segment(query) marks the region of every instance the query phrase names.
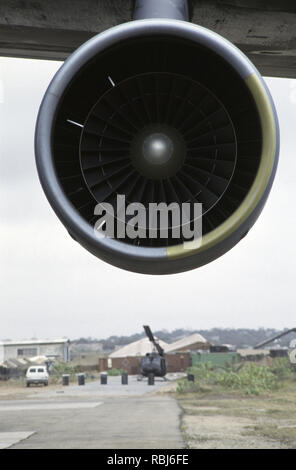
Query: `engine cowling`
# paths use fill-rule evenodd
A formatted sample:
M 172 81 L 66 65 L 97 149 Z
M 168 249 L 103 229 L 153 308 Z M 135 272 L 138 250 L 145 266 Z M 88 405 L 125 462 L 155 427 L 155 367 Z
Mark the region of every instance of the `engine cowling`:
M 75 240 L 96 256 L 118 267 L 140 273 L 159 274 L 177 273 L 201 266 L 224 254 L 244 237 L 261 212 L 270 190 L 277 166 L 279 147 L 279 132 L 276 112 L 269 92 L 261 76 L 252 64 L 234 45 L 211 31 L 184 21 L 160 19 L 135 20 L 99 34 L 83 45 L 66 60 L 51 82 L 41 105 L 36 126 L 35 147 L 38 172 L 45 193 L 57 215 Z M 183 238 L 151 238 L 135 239 L 98 236 L 94 228 L 97 220 L 94 209 L 97 204 L 104 201 L 114 205 L 118 194 L 125 195 L 128 202 L 138 202 L 146 207 L 148 203 L 202 202 L 203 212 L 202 216 L 203 234 L 201 242 L 187 242 L 185 250 Z

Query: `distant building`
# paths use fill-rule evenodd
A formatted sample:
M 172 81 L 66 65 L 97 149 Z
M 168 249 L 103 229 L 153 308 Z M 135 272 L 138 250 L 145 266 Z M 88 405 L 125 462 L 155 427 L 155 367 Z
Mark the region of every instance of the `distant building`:
M 237 349 L 237 352 L 242 359 L 250 360 L 253 358 L 261 359 L 259 358 L 261 357 L 265 357 L 269 356 L 270 352 L 269 349 L 256 349 L 249 347 L 251 348 Z
M 176 352 L 181 352 L 200 350 L 208 350 L 212 344 L 206 340 L 203 336 L 197 333 L 193 334 L 185 337 L 168 345 L 165 349 L 166 354 L 167 353 Z
M 122 347 L 113 352 L 109 356 L 109 358 L 114 359 L 114 358 L 133 357 L 137 356 L 138 357 L 144 357 L 147 353 L 151 353 L 153 347 L 151 341 L 147 337 L 143 337 L 145 338 L 133 342 Z M 165 350 L 168 344 L 161 340 L 155 337 L 158 344 Z
M 38 340 L 16 341 L 4 341 L 0 342 L 0 363 L 5 362 L 3 361 L 41 356 L 45 356 L 50 359 L 60 359 L 66 362 L 69 362 L 69 349 L 70 341 L 67 339 L 57 339 L 53 340 Z

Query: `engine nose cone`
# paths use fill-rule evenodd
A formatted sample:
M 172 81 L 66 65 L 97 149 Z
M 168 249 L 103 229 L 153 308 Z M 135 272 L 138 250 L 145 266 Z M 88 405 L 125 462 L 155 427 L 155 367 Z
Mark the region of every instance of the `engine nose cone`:
M 155 179 L 161 179 L 173 176 L 176 174 L 184 162 L 186 154 L 186 147 L 184 139 L 177 129 L 169 125 L 162 123 L 153 123 L 143 127 L 135 136 L 131 144 L 130 151 L 130 158 L 135 168 L 143 175 L 148 178 Z
M 149 163 L 153 165 L 160 165 L 164 164 L 168 162 L 172 156 L 174 150 L 174 146 L 172 141 L 166 134 L 162 133 L 153 133 L 147 137 L 144 141 L 142 149 L 145 160 Z

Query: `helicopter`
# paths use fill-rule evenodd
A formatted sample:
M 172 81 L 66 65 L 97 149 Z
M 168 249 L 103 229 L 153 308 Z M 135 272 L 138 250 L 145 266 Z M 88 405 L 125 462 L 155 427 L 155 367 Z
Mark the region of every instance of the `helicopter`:
M 159 345 L 155 339 L 149 326 L 145 325 L 143 327 L 146 334 L 148 338 L 154 346 L 154 350 L 150 353 L 146 353 L 146 355 L 141 359 L 140 370 L 140 375 L 137 380 L 142 380 L 143 377 L 149 377 L 151 374 L 155 377 L 161 377 L 166 380 L 165 376 L 167 372 L 167 364 L 166 360 L 164 356 L 164 349 Z

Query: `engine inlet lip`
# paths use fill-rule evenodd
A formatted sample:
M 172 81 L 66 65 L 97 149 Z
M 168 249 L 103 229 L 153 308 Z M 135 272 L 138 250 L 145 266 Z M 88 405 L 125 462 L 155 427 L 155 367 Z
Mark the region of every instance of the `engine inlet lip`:
M 154 273 L 154 268 L 147 266 L 147 270 L 143 269 L 143 262 L 148 260 L 152 262 L 159 261 L 167 264 L 169 260 L 195 255 L 208 249 L 227 238 L 233 237 L 233 243 L 229 242 L 230 248 L 236 243 L 248 226 L 250 219 L 254 223 L 252 212 L 256 212 L 255 221 L 263 206 L 271 187 L 277 165 L 278 155 L 279 132 L 277 119 L 272 99 L 258 71 L 242 52 L 229 42 L 217 34 L 206 29 L 183 21 L 158 19 L 134 21 L 114 27 L 96 36 L 78 48 L 64 63 L 53 79 L 45 95 L 40 108 L 36 125 L 35 144 L 36 161 L 40 181 L 47 197 L 58 217 L 76 239 L 91 252 L 97 254 L 99 250 L 101 258 L 117 266 L 139 272 Z M 163 35 L 185 39 L 204 46 L 223 57 L 243 80 L 250 84 L 249 88 L 259 110 L 261 125 L 264 131 L 263 137 L 266 153 L 260 164 L 259 171 L 266 176 L 256 189 L 256 200 L 251 201 L 248 207 L 241 205 L 240 210 L 231 226 L 219 227 L 212 232 L 212 238 L 209 243 L 203 243 L 199 249 L 187 250 L 185 254 L 181 249 L 176 251 L 164 248 L 153 248 L 129 246 L 117 240 L 97 238 L 92 228 L 75 209 L 66 196 L 58 179 L 53 159 L 52 141 L 54 125 L 59 108 L 60 100 L 74 76 L 95 56 L 123 40 L 147 36 Z M 177 272 L 193 268 L 171 269 L 159 266 L 159 273 Z M 213 259 L 229 249 L 223 250 L 218 247 L 218 252 Z M 265 121 L 272 126 L 271 132 L 267 131 Z M 259 182 L 255 180 L 249 194 Z M 208 261 L 195 262 L 195 267 Z

